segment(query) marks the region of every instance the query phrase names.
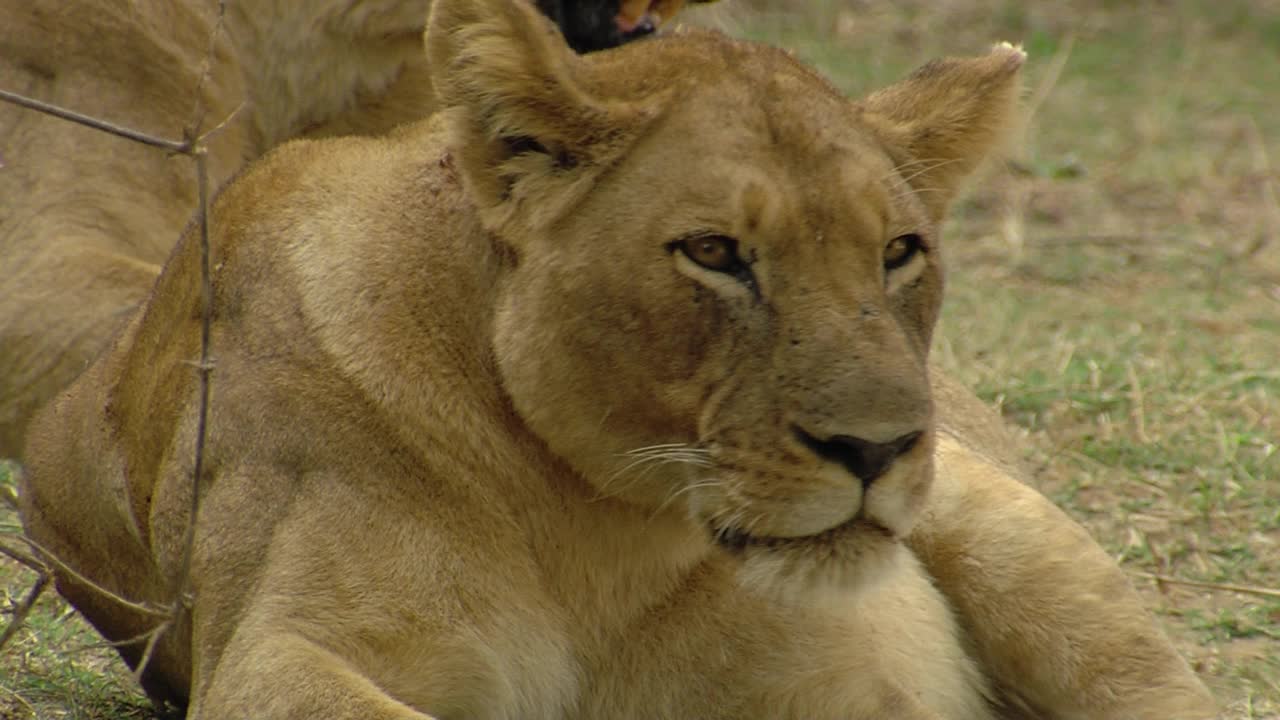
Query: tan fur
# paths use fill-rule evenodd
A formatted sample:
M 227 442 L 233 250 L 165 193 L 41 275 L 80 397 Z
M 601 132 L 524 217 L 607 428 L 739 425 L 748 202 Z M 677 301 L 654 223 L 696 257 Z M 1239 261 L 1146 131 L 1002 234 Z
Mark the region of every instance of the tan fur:
M 209 141 L 211 186 L 216 187 L 268 149 L 294 137 L 378 133 L 429 113 L 435 101 L 421 41 L 431 0 L 227 0 L 223 24 L 213 43 L 217 0 L 0 0 L 0 87 L 161 137 L 180 140 L 202 106 L 203 132 L 239 113 Z M 18 457 L 31 414 L 86 367 L 144 298 L 196 205 L 196 186 L 191 161 L 0 101 L 0 457 Z M 668 18 L 680 9 L 684 0 L 665 0 L 654 7 Z
M 217 360 L 190 613 L 160 643 L 144 680 L 152 694 L 190 699 L 192 718 L 619 718 L 969 719 L 1026 717 L 1171 720 L 1211 717 L 1210 698 L 1147 616 L 1118 568 L 1065 516 L 987 457 L 1008 454 L 963 429 L 999 425 L 945 380 L 930 392 L 924 358 L 941 297 L 937 226 L 954 186 L 1000 136 L 1012 112 L 1022 52 L 1003 46 L 980 58 L 944 61 L 863 102 L 850 102 L 784 52 L 692 32 L 579 59 L 525 6 L 505 0 L 438 0 L 427 45 L 446 112 L 383 138 L 293 142 L 273 152 L 224 190 L 213 213 Z M 20 496 L 29 535 L 97 582 L 138 601 L 165 601 L 179 566 L 190 488 L 199 329 L 198 246 L 189 234 L 171 258 L 148 304 L 101 359 L 35 421 Z M 820 440 L 849 435 L 882 442 L 919 430 L 922 438 L 868 486 L 800 441 L 797 428 Z M 154 623 L 62 575 L 58 587 L 110 639 L 135 637 Z M 704 269 L 669 244 L 704 232 L 737 237 L 750 281 Z M 919 233 L 931 250 L 886 273 L 884 247 L 904 233 Z M 733 528 L 757 536 L 737 552 L 717 546 L 712 533 Z M 944 403 L 934 430 L 931 396 Z
M 214 187 L 268 149 L 309 129 L 322 133 L 379 132 L 428 112 L 432 95 L 420 47 L 429 0 L 229 0 L 223 28 L 209 54 L 217 3 L 209 0 L 0 0 L 0 87 L 159 136 L 178 140 L 196 115 L 198 87 L 206 132 L 244 105 L 231 123 L 210 140 L 210 170 Z M 82 370 L 143 299 L 195 207 L 195 179 L 190 161 L 19 107 L 0 102 L 0 438 L 0 458 L 17 456 L 32 412 Z M 209 56 L 210 78 L 199 82 Z

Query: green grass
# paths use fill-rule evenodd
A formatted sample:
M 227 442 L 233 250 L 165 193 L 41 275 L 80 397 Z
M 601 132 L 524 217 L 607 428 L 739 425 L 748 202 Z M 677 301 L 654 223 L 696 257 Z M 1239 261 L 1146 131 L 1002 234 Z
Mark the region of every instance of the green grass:
M 0 719 L 26 718 L 80 720 L 139 720 L 157 717 L 114 651 L 102 645 L 102 639 L 49 588 L 36 605 L 17 634 L 0 653 Z M 14 607 L 23 600 L 37 575 L 23 566 L 4 560 L 0 567 L 0 625 L 7 625 Z M 17 528 L 16 514 L 10 506 L 0 502 L 0 543 Z M 16 467 L 0 460 L 0 495 L 13 490 L 16 482 Z
M 892 81 L 932 56 L 981 53 L 993 40 L 1022 41 L 1028 50 L 1028 122 L 1003 163 L 994 163 L 957 204 L 945 240 L 950 286 L 935 357 L 1021 428 L 1037 486 L 1081 521 L 1125 567 L 1174 640 L 1227 704 L 1231 720 L 1280 717 L 1280 599 L 1153 581 L 1150 576 L 1280 589 L 1280 11 L 1268 0 L 1171 0 L 1160 5 L 1104 0 L 1028 3 L 1005 0 L 906 0 L 899 2 L 728 0 L 701 14 L 701 22 L 793 49 L 854 95 Z M 147 710 L 111 651 L 78 649 L 96 638 L 52 596 L 44 599 L 16 644 L 0 654 L 0 717 L 146 717 Z M 0 562 L 0 614 L 30 584 L 31 574 Z M 13 484 L 7 470 L 0 469 L 0 483 Z M 15 521 L 0 507 L 0 525 Z

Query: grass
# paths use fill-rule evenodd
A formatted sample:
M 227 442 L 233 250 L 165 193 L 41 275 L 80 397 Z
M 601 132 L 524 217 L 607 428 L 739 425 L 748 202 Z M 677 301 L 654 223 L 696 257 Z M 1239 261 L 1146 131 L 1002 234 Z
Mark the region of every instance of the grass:
M 148 720 L 157 717 L 137 688 L 127 669 L 111 649 L 103 646 L 101 638 L 50 589 L 37 604 L 18 633 L 0 653 L 0 717 L 6 720 L 22 718 L 81 720 Z M 0 623 L 8 624 L 11 609 L 24 598 L 36 575 L 7 560 L 0 562 Z M 17 528 L 17 517 L 10 507 L 0 503 L 0 538 Z M 16 484 L 16 466 L 0 461 L 0 496 Z
M 1280 598 L 1154 581 L 1151 576 L 1280 589 L 1280 8 L 1274 0 L 1169 0 L 1158 7 L 1108 0 L 1026 3 L 1007 0 L 904 0 L 890 4 L 851 0 L 729 0 L 701 16 L 735 34 L 792 48 L 854 95 L 891 81 L 931 56 L 978 53 L 995 40 L 1022 41 L 1029 52 L 1029 120 L 1003 163 L 994 163 L 956 206 L 945 240 L 950 288 L 935 357 L 1021 429 L 1037 486 L 1083 523 L 1124 566 L 1183 652 L 1229 706 L 1228 719 L 1280 718 Z M 149 712 L 110 650 L 77 650 L 97 638 L 52 595 L 41 602 L 19 640 L 0 655 L 0 717 L 141 718 Z M 30 574 L 0 562 L 0 613 L 30 584 Z M 0 468 L 0 484 L 13 484 L 11 472 Z M 0 507 L 0 526 L 16 522 Z

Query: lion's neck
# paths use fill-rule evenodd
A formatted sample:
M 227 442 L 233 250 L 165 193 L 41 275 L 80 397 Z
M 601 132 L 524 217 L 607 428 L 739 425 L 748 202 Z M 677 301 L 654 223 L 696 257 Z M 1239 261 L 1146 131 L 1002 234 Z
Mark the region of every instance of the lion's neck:
M 584 621 L 581 632 L 602 636 L 633 623 L 638 616 L 670 600 L 714 551 L 707 533 L 679 511 L 671 508 L 660 511 L 611 498 L 603 498 L 564 463 L 545 451 L 549 459 L 535 477 L 522 473 L 511 478 L 513 496 L 523 495 L 517 517 L 526 528 L 535 560 L 539 563 L 551 589 L 571 615 Z
M 237 46 L 245 78 L 252 126 L 259 153 L 310 128 L 322 126 L 354 106 L 359 98 L 382 92 L 398 78 L 407 63 L 422 62 L 422 35 L 429 5 L 429 0 L 367 0 L 361 3 L 354 0 L 243 0 L 227 7 L 227 31 Z
M 308 240 L 290 246 L 292 271 L 306 288 L 301 309 L 324 353 L 379 411 L 399 444 L 411 449 L 426 479 L 487 513 L 500 512 L 530 550 L 550 591 L 559 595 L 567 610 L 580 618 L 616 617 L 616 625 L 665 600 L 711 551 L 708 537 L 672 507 L 663 512 L 613 499 L 601 499 L 596 491 L 528 429 L 505 396 L 492 345 L 495 300 L 507 262 L 469 211 L 465 200 L 436 116 L 394 136 L 399 146 L 375 156 L 363 140 L 336 141 L 346 161 L 323 169 L 357 187 L 390 177 L 374 206 L 354 207 L 341 202 L 315 209 L 326 232 L 311 233 L 312 217 L 297 220 Z M 430 224 L 403 210 L 424 199 L 441 211 Z M 386 237 L 415 238 L 386 252 Z

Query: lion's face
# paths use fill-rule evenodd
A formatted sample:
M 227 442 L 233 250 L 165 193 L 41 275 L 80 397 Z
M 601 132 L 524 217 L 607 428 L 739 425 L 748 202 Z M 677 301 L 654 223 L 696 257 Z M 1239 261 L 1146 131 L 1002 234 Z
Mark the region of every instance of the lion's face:
M 1022 53 L 1008 48 L 981 60 L 953 62 L 977 86 L 963 107 L 923 108 L 905 104 L 897 86 L 856 105 L 788 56 L 709 35 L 686 35 L 677 40 L 648 42 L 580 61 L 539 42 L 518 67 L 553 66 L 550 81 L 568 87 L 562 94 L 541 77 L 542 89 L 508 109 L 494 103 L 492 87 L 473 87 L 519 71 L 516 63 L 491 76 L 473 77 L 464 66 L 442 86 L 458 100 L 463 173 L 484 217 L 509 256 L 492 343 L 506 392 L 527 426 L 603 495 L 690 517 L 750 568 L 773 578 L 827 580 L 845 586 L 893 558 L 928 492 L 933 438 L 925 357 L 940 305 L 942 280 L 936 228 L 947 193 L 991 141 L 1008 111 L 1011 82 Z M 956 89 L 955 68 L 936 68 L 913 77 L 916 94 Z M 622 64 L 642 80 L 608 81 Z M 693 138 L 717 137 L 715 145 L 689 146 Z M 642 79 L 666 72 L 668 85 Z M 996 107 L 984 118 L 979 100 Z M 537 117 L 541 106 L 556 117 Z
M 683 103 L 634 150 L 634 159 L 607 175 L 566 221 L 524 250 L 507 286 L 496 345 L 511 396 L 538 434 L 580 468 L 600 493 L 685 509 L 728 547 L 749 554 L 778 554 L 791 548 L 862 557 L 907 531 L 928 483 L 930 404 L 924 358 L 939 306 L 941 278 L 931 224 L 886 153 L 849 122 L 843 101 L 828 108 L 842 119 L 788 117 L 787 96 L 765 107 L 718 115 L 726 100 L 708 91 Z M 724 143 L 691 153 L 680 137 L 723 137 Z M 775 143 L 767 125 L 790 123 L 796 139 Z

